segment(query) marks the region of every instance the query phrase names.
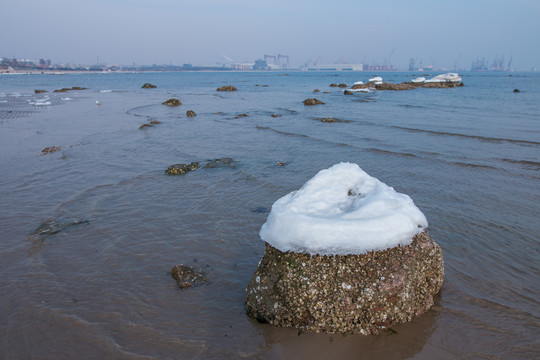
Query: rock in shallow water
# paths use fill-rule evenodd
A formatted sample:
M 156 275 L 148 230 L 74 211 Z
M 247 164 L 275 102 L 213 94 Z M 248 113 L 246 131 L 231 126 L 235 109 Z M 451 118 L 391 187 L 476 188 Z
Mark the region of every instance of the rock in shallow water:
M 185 289 L 196 285 L 200 285 L 205 284 L 207 280 L 205 274 L 201 271 L 195 270 L 194 268 L 180 264 L 181 265 L 176 265 L 171 269 L 171 273 L 172 277 L 176 280 L 181 289 Z
M 282 252 L 266 243 L 266 251 L 247 288 L 246 311 L 249 316 L 263 322 L 279 326 L 298 328 L 305 331 L 336 333 L 348 333 L 377 334 L 380 330 L 397 324 L 406 322 L 428 310 L 433 304 L 433 295 L 439 292 L 443 282 L 444 272 L 442 251 L 425 231 L 414 237 L 410 245 L 359 255 L 327 256 L 287 252 Z

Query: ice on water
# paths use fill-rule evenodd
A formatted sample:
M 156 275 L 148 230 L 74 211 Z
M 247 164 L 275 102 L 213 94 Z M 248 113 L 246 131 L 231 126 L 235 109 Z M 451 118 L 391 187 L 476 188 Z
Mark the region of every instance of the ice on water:
M 363 171 L 356 163 L 339 163 L 328 169 L 322 170 L 300 188 L 277 200 L 274 204 L 265 224 L 261 228 L 260 235 L 263 240 L 280 250 L 325 255 L 361 254 L 374 250 L 381 250 L 411 243 L 413 236 L 424 230 L 428 225 L 426 217 L 415 205 L 409 196 L 400 193 Z

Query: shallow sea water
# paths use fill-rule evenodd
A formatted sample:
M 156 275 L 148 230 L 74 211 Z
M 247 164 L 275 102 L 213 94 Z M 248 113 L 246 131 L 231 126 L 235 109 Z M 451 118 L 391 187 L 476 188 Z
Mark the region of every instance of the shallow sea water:
M 0 359 L 290 359 L 364 358 L 375 359 L 534 359 L 540 355 L 540 242 L 540 76 L 536 74 L 462 74 L 465 87 L 454 89 L 421 89 L 397 92 L 388 91 L 348 96 L 328 84 L 366 81 L 375 73 L 250 72 L 244 73 L 169 73 L 62 75 L 1 75 L 0 84 Z M 258 232 L 275 200 L 300 187 L 320 170 L 343 161 L 355 162 L 369 174 L 411 197 L 428 218 L 430 235 L 442 247 L 445 258 L 445 283 L 432 309 L 423 316 L 377 336 L 312 334 L 258 323 L 244 315 L 245 288 L 265 249 Z M 203 269 L 209 280 L 207 284 L 182 291 L 169 274 L 172 266 L 181 263 Z M 200 162 L 226 157 L 235 159 L 234 167 L 202 168 L 179 177 L 163 174 L 170 164 Z M 31 233 L 48 219 L 67 224 L 77 219 L 86 221 L 45 237 Z M 382 73 L 384 81 L 401 82 L 422 74 Z M 170 109 L 160 103 L 177 96 L 184 105 Z M 327 104 L 309 107 L 301 103 L 307 97 L 316 97 Z M 83 85 L 88 90 L 54 93 L 54 89 Z M 40 156 L 41 150 L 49 146 L 62 146 L 61 151 Z M 238 92 L 215 92 L 222 85 L 235 85 Z M 140 131 L 139 126 L 155 119 L 162 123 Z M 322 117 L 333 117 L 343 122 L 322 123 Z M 146 81 L 157 85 L 157 89 L 140 89 Z M 195 110 L 197 117 L 186 118 L 186 110 Z M 34 89 L 44 89 L 50 92 L 34 95 Z M 37 101 L 52 103 L 44 106 L 31 105 Z

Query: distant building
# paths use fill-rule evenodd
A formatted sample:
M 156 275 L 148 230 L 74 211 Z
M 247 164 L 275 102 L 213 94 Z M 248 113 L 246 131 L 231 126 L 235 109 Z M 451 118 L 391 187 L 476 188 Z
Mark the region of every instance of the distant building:
M 253 70 L 265 70 L 269 69 L 268 65 L 266 61 L 261 59 L 257 59 L 259 60 L 256 60 L 254 65 L 253 66 Z

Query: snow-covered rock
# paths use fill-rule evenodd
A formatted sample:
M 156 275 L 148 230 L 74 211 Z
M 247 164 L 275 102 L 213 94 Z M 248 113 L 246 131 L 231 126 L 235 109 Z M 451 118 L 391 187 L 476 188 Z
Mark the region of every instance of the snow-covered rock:
M 407 195 L 401 194 L 366 173 L 355 164 L 341 163 L 320 172 L 301 188 L 276 201 L 260 233 L 262 239 L 266 241 L 266 251 L 248 285 L 246 297 L 246 313 L 260 322 L 318 332 L 376 334 L 381 329 L 408 321 L 428 310 L 433 304 L 433 297 L 441 288 L 444 275 L 442 251 L 426 232 L 427 220 Z
M 427 83 L 451 82 L 461 82 L 462 78 L 456 73 L 444 73 L 446 74 L 441 74 L 434 77 L 424 81 Z

